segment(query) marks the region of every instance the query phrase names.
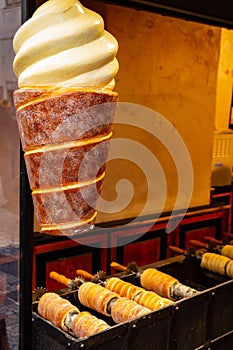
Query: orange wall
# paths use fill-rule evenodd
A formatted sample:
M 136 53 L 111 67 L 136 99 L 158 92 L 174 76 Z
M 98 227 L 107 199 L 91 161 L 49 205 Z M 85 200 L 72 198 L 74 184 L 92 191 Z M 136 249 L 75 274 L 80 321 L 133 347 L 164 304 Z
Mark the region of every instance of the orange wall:
M 216 108 L 215 126 L 217 130 L 227 129 L 229 124 L 229 117 L 232 98 L 233 78 L 233 31 L 226 29 L 222 29 L 221 33 L 221 37 L 220 48 L 221 46 L 220 55 L 218 73 L 217 87 Z
M 116 79 L 116 89 L 119 93 L 121 102 L 128 102 L 148 107 L 158 112 L 170 122 L 178 132 L 186 145 L 192 161 L 194 179 L 190 207 L 205 205 L 209 203 L 211 162 L 216 102 L 217 80 L 221 34 L 221 28 L 214 27 L 127 8 L 87 1 L 85 5 L 101 13 L 105 20 L 106 27 L 117 39 L 119 43 L 118 59 L 120 64 L 120 69 Z M 117 181 L 122 178 L 129 178 L 134 188 L 134 196 L 130 203 L 123 211 L 121 207 L 124 200 L 119 197 L 119 211 L 114 206 L 114 214 L 98 214 L 98 221 L 105 221 L 139 215 L 143 207 L 150 202 L 145 212 L 153 213 L 162 209 L 157 189 L 158 183 L 156 179 L 150 187 L 152 194 L 148 200 L 148 191 L 147 176 L 144 171 L 137 166 L 125 161 L 113 161 L 108 165 L 103 194 L 104 198 L 108 200 L 113 200 L 117 198 L 116 187 Z M 162 143 L 147 134 L 143 135 L 136 130 L 129 128 L 116 127 L 114 135 L 116 139 L 120 137 L 136 140 L 152 152 L 158 159 L 163 169 L 167 188 L 166 198 L 162 211 L 171 211 L 176 201 L 179 186 L 176 162 L 166 148 L 166 142 Z M 145 157 L 146 168 L 152 168 L 150 160 Z M 181 209 L 185 202 L 185 198 L 181 198 L 179 206 Z M 127 183 L 123 189 L 123 193 L 127 194 Z M 122 146 L 122 154 L 124 159 L 125 146 Z M 156 134 L 156 130 L 152 130 L 152 134 Z

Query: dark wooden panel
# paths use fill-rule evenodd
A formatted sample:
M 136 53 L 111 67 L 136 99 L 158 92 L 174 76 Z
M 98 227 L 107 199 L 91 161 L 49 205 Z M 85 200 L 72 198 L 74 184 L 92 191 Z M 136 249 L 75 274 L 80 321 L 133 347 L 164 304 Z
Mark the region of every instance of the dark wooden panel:
M 34 263 L 33 286 L 36 287 L 48 287 L 52 289 L 59 289 L 63 287 L 55 282 L 49 282 L 48 273 L 52 270 L 65 275 L 69 278 L 74 278 L 74 269 L 75 267 L 84 269 L 93 274 L 100 270 L 107 271 L 107 257 L 108 251 L 106 247 L 107 245 L 107 236 L 103 234 L 99 235 L 94 235 L 89 237 L 88 240 L 89 245 L 81 245 L 81 237 L 78 242 L 68 239 L 61 242 L 61 241 L 37 245 L 34 249 Z M 68 274 L 64 272 L 67 270 Z
M 176 225 L 179 215 L 175 216 L 172 224 L 170 228 L 172 232 L 166 233 L 169 216 L 161 218 L 156 222 L 149 219 L 127 226 L 126 230 L 124 226 L 117 226 L 111 229 L 105 228 L 98 228 L 97 233 L 90 234 L 88 238 L 89 246 L 83 245 L 81 241 L 77 242 L 68 239 L 61 241 L 46 241 L 42 244 L 38 243 L 34 248 L 34 264 L 35 262 L 34 286 L 45 286 L 45 276 L 49 273 L 46 269 L 46 264 L 51 264 L 55 261 L 70 259 L 72 260 L 79 256 L 83 264 L 83 268 L 94 274 L 100 269 L 106 271 L 107 274 L 111 274 L 116 271 L 110 268 L 111 261 L 116 261 L 121 264 L 126 265 L 132 261 L 136 262 L 138 266 L 144 265 L 173 256 L 169 249 L 169 245 L 175 245 L 184 249 L 189 248 L 189 240 L 194 239 L 204 241 L 204 236 L 210 236 L 219 239 L 227 229 L 227 219 L 232 206 L 226 205 L 216 208 L 210 208 L 187 213 L 181 222 Z M 85 261 L 85 255 L 92 255 L 91 261 Z M 74 276 L 67 276 L 72 278 Z M 56 271 L 62 273 L 61 271 Z
M 197 240 L 202 242 L 207 243 L 204 238 L 205 236 L 209 236 L 215 238 L 216 236 L 216 226 L 208 226 L 206 227 L 188 230 L 185 233 L 185 238 L 184 248 L 186 249 L 190 247 L 192 245 L 188 242 L 191 240 Z
M 232 228 L 232 213 L 233 197 L 233 193 L 229 190 L 225 192 L 222 192 L 218 190 L 216 188 L 212 191 L 211 192 L 211 204 L 216 206 L 217 205 L 228 205 L 230 206 L 227 217 L 227 226 L 226 228 L 227 232 L 231 232 Z
M 156 238 L 154 239 L 150 239 L 143 241 L 138 242 L 127 245 L 124 248 L 124 252 L 123 260 L 124 266 L 133 261 L 136 261 L 137 265 L 140 266 L 144 265 L 160 260 L 161 243 L 161 239 L 160 238 Z
M 217 210 L 216 212 L 200 215 L 185 218 L 181 223 L 180 228 L 180 233 L 179 237 L 176 237 L 176 245 L 186 250 L 190 245 L 188 241 L 192 239 L 199 240 L 205 242 L 204 236 L 210 236 L 219 239 L 221 238 L 223 233 L 227 231 L 227 220 L 228 210 L 223 210 L 221 211 Z
M 65 286 L 53 280 L 49 277 L 49 272 L 54 271 L 67 277 L 68 278 L 73 279 L 78 276 L 76 276 L 76 270 L 79 269 L 83 269 L 88 271 L 92 271 L 92 256 L 91 252 L 86 254 L 82 254 L 74 257 L 68 258 L 60 259 L 46 263 L 46 289 L 49 291 L 55 291 L 64 288 Z
M 114 232 L 112 232 L 112 236 L 111 240 L 112 244 L 111 253 L 111 261 L 116 261 L 121 264 L 126 265 L 134 260 L 138 266 L 146 265 L 146 264 L 166 258 L 167 250 L 167 238 L 168 236 L 165 232 L 167 223 L 166 221 L 162 223 L 157 223 L 149 228 L 145 225 L 131 230 L 125 230 Z M 110 273 L 116 272 L 112 269 Z

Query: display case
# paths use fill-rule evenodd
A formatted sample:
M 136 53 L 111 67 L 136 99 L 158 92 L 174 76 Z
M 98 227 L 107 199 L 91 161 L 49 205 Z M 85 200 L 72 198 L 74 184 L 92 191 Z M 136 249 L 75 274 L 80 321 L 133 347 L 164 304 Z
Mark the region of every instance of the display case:
M 217 330 L 217 320 L 212 318 L 213 313 L 220 314 L 219 303 L 214 303 L 221 298 L 222 291 L 229 297 L 229 292 L 232 288 L 232 281 L 224 280 L 211 285 L 199 296 L 177 304 L 140 321 L 113 327 L 109 333 L 98 335 L 92 339 L 82 342 L 78 342 L 52 327 L 37 314 L 37 305 L 32 303 L 32 289 L 40 283 L 47 284 L 45 280 L 37 280 L 35 266 L 39 264 L 41 269 L 48 271 L 54 267 L 53 262 L 57 256 L 48 258 L 49 246 L 46 251 L 40 252 L 40 248 L 35 243 L 33 234 L 34 224 L 33 206 L 22 150 L 21 153 L 20 186 L 20 327 L 19 331 L 20 337 L 19 350 L 43 349 L 61 349 L 68 348 L 77 349 L 85 347 L 89 349 L 109 349 L 110 345 L 114 349 L 140 349 L 144 343 L 144 337 L 156 329 L 161 349 L 178 349 L 178 339 L 182 338 L 181 344 L 183 349 L 187 340 L 182 331 L 190 321 L 189 314 L 191 310 L 195 324 L 190 325 L 195 333 L 194 327 L 200 321 L 202 326 L 197 341 L 189 346 L 202 349 L 206 348 L 207 344 L 211 344 L 211 349 L 220 349 L 221 341 L 231 345 L 232 337 L 232 330 L 228 328 Z M 210 1 L 204 3 L 200 1 L 180 2 L 179 7 L 176 1 L 166 0 L 168 1 L 106 1 L 107 3 L 136 8 L 157 13 L 228 28 L 233 28 L 233 19 L 232 4 L 230 0 L 226 0 L 217 6 Z M 167 257 L 164 241 L 170 242 L 174 237 L 165 235 L 163 222 L 157 229 L 151 232 L 151 236 L 144 240 L 144 249 L 153 248 L 153 252 L 158 252 L 154 260 L 159 260 Z M 132 257 L 131 253 L 138 250 L 136 241 L 135 246 L 113 249 L 111 253 L 103 250 L 99 252 L 99 256 L 95 262 L 95 266 L 99 264 L 108 270 L 107 257 L 111 260 L 120 258 L 122 263 L 127 264 Z M 192 229 L 188 225 L 190 221 L 182 225 L 176 242 L 184 248 L 188 247 L 187 241 L 192 237 Z M 35 1 L 27 0 L 22 0 L 22 22 L 30 18 L 37 5 Z M 93 255 L 91 251 L 87 251 L 85 257 L 85 266 L 90 267 L 93 263 Z M 223 218 L 223 222 L 227 221 L 224 207 L 220 214 L 214 215 L 218 225 L 225 225 L 219 222 L 219 218 Z M 119 240 L 123 239 L 120 231 L 112 233 L 113 246 Z M 165 271 L 174 272 L 172 264 L 164 267 Z M 70 293 L 64 290 L 64 295 L 72 299 L 74 295 L 67 295 Z M 64 256 L 62 249 L 57 249 L 58 255 Z M 71 251 L 69 258 L 71 263 L 74 255 Z M 233 319 L 228 315 L 227 325 Z M 50 289 L 55 289 L 62 286 L 54 285 Z M 197 312 L 200 304 L 203 312 Z M 194 283 L 201 285 L 199 280 Z M 197 220 L 200 226 L 200 216 Z M 147 349 L 152 349 L 148 343 Z M 174 333 L 170 333 L 172 326 Z M 207 234 L 212 234 L 210 229 Z M 193 337 L 194 342 L 198 337 Z M 230 304 L 230 310 L 232 310 L 232 304 Z M 224 334 L 225 340 L 221 340 Z M 72 245 L 68 248 L 72 250 Z

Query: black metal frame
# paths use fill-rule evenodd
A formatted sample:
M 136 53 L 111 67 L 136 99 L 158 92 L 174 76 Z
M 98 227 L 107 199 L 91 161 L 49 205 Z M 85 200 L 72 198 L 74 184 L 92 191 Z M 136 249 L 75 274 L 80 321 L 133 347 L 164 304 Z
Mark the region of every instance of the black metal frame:
M 214 2 L 211 0 L 167 0 L 106 0 L 102 1 L 105 2 L 128 7 L 132 7 L 136 9 L 140 9 L 158 13 L 175 17 L 184 18 L 184 19 L 202 23 L 230 28 L 233 28 L 233 4 L 231 0 L 223 0 L 220 2 Z
M 20 295 L 19 318 L 19 350 L 32 350 L 32 275 L 33 247 L 33 224 L 34 212 L 30 188 L 26 170 L 22 148 L 20 148 L 20 270 Z M 22 0 L 21 6 L 22 22 L 23 23 L 32 16 L 35 9 L 35 4 L 34 0 Z
M 33 229 L 33 206 L 30 189 L 27 176 L 22 149 L 21 150 L 20 173 L 20 329 L 20 333 L 19 350 L 32 350 L 32 298 L 31 294 L 32 288 L 32 275 Z M 115 0 L 110 1 L 106 0 L 100 1 L 104 2 L 144 10 L 155 12 L 162 14 L 186 19 L 208 24 L 230 28 L 233 28 L 233 5 L 232 0 L 223 0 L 217 3 L 210 0 L 155 0 Z M 22 0 L 22 23 L 31 17 L 36 7 L 36 0 Z
M 20 172 L 20 303 L 19 314 L 20 318 L 19 333 L 19 350 L 32 350 L 31 344 L 32 324 L 31 320 L 32 290 L 32 264 L 33 256 L 32 258 L 33 250 L 33 208 L 32 199 L 28 182 L 23 155 L 23 151 L 21 149 Z

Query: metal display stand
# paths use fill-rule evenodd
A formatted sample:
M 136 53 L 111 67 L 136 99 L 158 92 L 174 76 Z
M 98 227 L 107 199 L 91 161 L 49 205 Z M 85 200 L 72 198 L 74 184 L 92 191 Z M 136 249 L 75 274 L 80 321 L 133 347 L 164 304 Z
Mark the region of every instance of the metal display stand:
M 32 277 L 33 245 L 33 206 L 31 194 L 24 161 L 23 152 L 21 148 L 20 175 L 20 325 L 19 329 L 20 333 L 19 350 L 32 350 Z M 103 2 L 145 10 L 195 21 L 229 28 L 233 28 L 233 4 L 232 0 L 223 0 L 217 4 L 209 0 L 192 0 L 188 1 L 184 0 L 179 1 L 175 0 L 146 1 L 140 0 L 120 0 L 112 1 L 104 0 Z M 31 17 L 36 7 L 36 0 L 22 0 L 22 23 Z
M 24 160 L 22 153 L 23 152 L 21 149 L 20 180 L 20 303 L 19 314 L 20 318 L 19 333 L 19 346 L 20 350 L 31 350 L 31 336 L 32 332 L 31 325 L 31 316 L 32 308 L 31 310 L 32 300 L 32 263 L 33 241 L 33 205 L 29 186 L 27 176 Z
M 23 152 L 22 147 L 20 150 L 20 277 L 20 295 L 19 318 L 19 350 L 32 350 L 32 277 L 33 245 L 33 220 L 34 216 L 33 206 L 30 188 L 26 170 Z M 34 0 L 22 0 L 22 23 L 24 23 L 27 19 L 31 17 L 35 9 L 35 4 Z

